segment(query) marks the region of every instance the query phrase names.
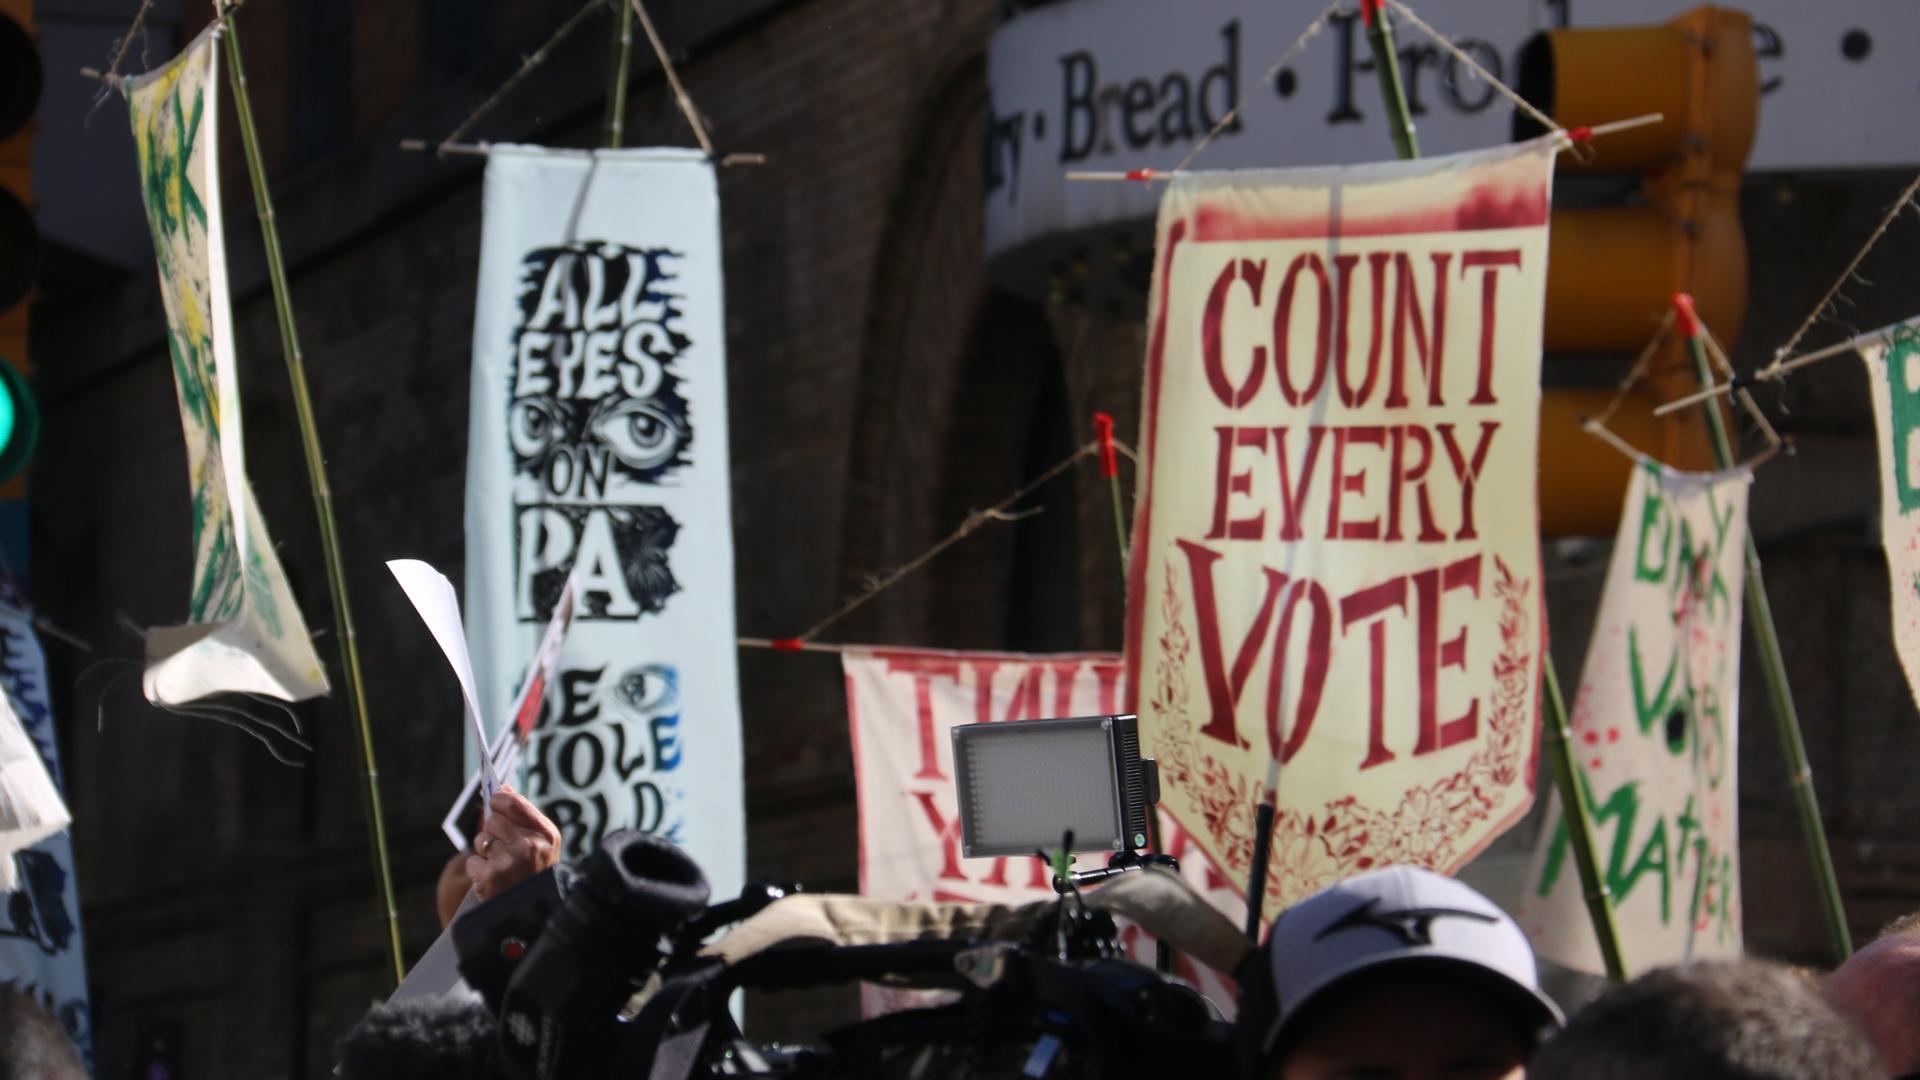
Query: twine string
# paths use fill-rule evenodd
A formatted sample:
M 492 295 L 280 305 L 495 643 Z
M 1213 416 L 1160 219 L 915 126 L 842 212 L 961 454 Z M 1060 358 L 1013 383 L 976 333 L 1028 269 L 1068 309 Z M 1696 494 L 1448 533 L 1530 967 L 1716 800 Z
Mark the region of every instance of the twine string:
M 674 95 L 677 105 L 693 132 L 702 150 L 709 159 L 715 158 L 714 145 L 698 110 L 684 86 L 645 7 L 643 0 L 628 0 L 637 16 Z
M 1544 129 L 1560 137 L 1560 149 L 1571 149 L 1582 161 L 1592 161 L 1591 137 L 1663 120 L 1662 114 L 1652 114 L 1570 131 L 1493 74 L 1465 50 L 1419 17 L 1403 0 L 1377 0 L 1400 14 L 1406 21 L 1449 53 L 1453 59 Z M 1241 104 L 1236 103 L 1171 170 L 1140 169 L 1117 172 L 1086 171 L 1066 173 L 1067 180 L 1165 180 L 1184 171 L 1239 117 Z M 1271 83 L 1281 71 L 1318 34 L 1340 6 L 1342 0 L 1333 0 L 1265 73 L 1262 83 Z
M 1011 509 L 1022 500 L 1082 460 L 1099 452 L 1100 442 L 1095 440 L 1082 445 L 1070 455 L 992 506 L 972 513 L 954 531 L 908 562 L 883 575 L 869 576 L 864 591 L 796 637 L 780 639 L 740 637 L 735 640 L 740 647 L 763 648 L 779 651 L 844 652 L 846 646 L 813 642 L 813 638 L 929 563 L 946 550 L 989 523 L 1018 521 L 1039 512 L 1039 507 L 1016 512 Z
M 143 0 L 125 34 L 117 40 L 107 68 L 101 80 L 102 85 L 94 95 L 83 125 L 89 124 L 94 114 L 110 95 L 110 91 L 117 86 L 121 65 L 125 60 L 134 39 L 138 37 L 142 42 L 142 59 L 146 58 L 146 36 L 144 30 L 144 23 L 153 6 L 153 0 Z
M 1738 379 L 1724 348 L 1703 322 L 1699 327 L 1709 361 L 1727 377 L 1728 382 L 1656 408 L 1655 416 L 1666 416 L 1683 405 L 1704 402 L 1731 388 L 1743 410 L 1768 442 L 1767 448 L 1742 464 L 1749 469 L 1757 468 L 1785 447 L 1785 441 Z M 1652 460 L 1612 431 L 1608 424 L 1634 386 L 1648 375 L 1653 359 L 1671 331 L 1676 316 L 1670 308 L 1600 416 L 1581 420 L 1582 429 L 1638 463 Z M 1766 378 L 1764 371 L 1755 378 Z
M 1912 203 L 1920 189 L 1920 175 L 1917 175 L 1905 188 L 1883 216 L 1874 230 L 1787 341 L 1775 351 L 1772 361 L 1755 377 L 1765 380 L 1775 379 L 1786 370 L 1782 365 L 1802 339 L 1832 306 L 1840 290 L 1848 280 L 1852 279 L 1861 263 L 1889 229 L 1900 212 Z
M 987 510 L 974 512 L 954 531 L 912 560 L 872 582 L 865 591 L 799 635 L 795 640 L 803 645 L 826 629 L 867 604 L 880 594 L 921 568 L 943 552 L 1006 512 L 1021 500 L 1085 458 L 1098 452 L 1098 441 L 1089 441 L 1069 456 Z
M 1675 318 L 1673 311 L 1669 306 L 1655 331 L 1619 385 L 1613 397 L 1594 422 L 1604 427 L 1610 422 L 1634 387 L 1649 374 L 1652 362 L 1666 338 Z
M 1496 77 L 1464 50 L 1424 21 L 1402 0 L 1383 0 L 1386 4 L 1412 25 L 1451 54 L 1455 60 L 1463 65 L 1495 91 L 1547 130 L 1571 141 L 1567 130 Z
M 860 646 L 815 642 L 812 638 L 847 615 L 922 567 L 947 548 L 991 521 L 1017 521 L 1041 512 L 1039 507 L 1013 513 L 1007 509 L 1081 460 L 1098 453 L 1101 444 L 1096 440 L 1087 444 L 1034 480 L 988 509 L 975 512 L 954 532 L 908 563 L 885 575 L 868 575 L 866 591 L 798 637 L 778 639 L 739 636 L 735 643 L 741 647 L 793 652 L 843 653 Z M 1116 439 L 1112 443 L 1118 452 L 1137 464 L 1138 456 L 1133 448 Z
M 1343 0 L 1332 0 L 1307 27 L 1288 50 L 1268 69 L 1262 79 L 1262 84 L 1270 84 L 1285 66 L 1301 52 L 1312 38 L 1319 34 Z M 1177 173 L 1183 171 L 1227 129 L 1237 120 L 1242 104 L 1237 101 L 1171 171 Z
M 130 77 L 119 70 L 127 55 L 132 38 L 138 34 L 143 42 L 142 63 L 148 66 L 144 21 L 151 9 L 153 0 L 144 0 L 126 34 L 115 41 L 115 49 L 105 70 L 89 66 L 79 67 L 78 72 L 81 76 L 99 81 L 104 85 L 96 94 L 83 125 L 88 122 L 110 89 L 120 88 Z M 226 18 L 245 4 L 246 0 L 227 0 L 215 3 L 215 15 L 208 25 L 217 38 L 223 31 Z
M 1663 416 L 1677 410 L 1715 397 L 1726 396 L 1744 387 L 1744 382 L 1766 382 L 1777 381 L 1789 373 L 1818 362 L 1856 350 L 1859 344 L 1874 335 L 1870 333 L 1856 336 L 1835 344 L 1787 359 L 1776 366 L 1771 365 L 1758 371 L 1748 380 L 1733 380 L 1726 383 L 1719 383 L 1660 406 L 1655 411 L 1655 416 Z
M 440 146 L 456 143 L 481 119 L 491 111 L 534 70 L 547 60 L 555 48 L 573 33 L 596 9 L 606 4 L 607 0 L 588 0 L 577 12 L 562 24 L 542 46 L 524 59 L 519 69 L 457 127 L 440 142 Z

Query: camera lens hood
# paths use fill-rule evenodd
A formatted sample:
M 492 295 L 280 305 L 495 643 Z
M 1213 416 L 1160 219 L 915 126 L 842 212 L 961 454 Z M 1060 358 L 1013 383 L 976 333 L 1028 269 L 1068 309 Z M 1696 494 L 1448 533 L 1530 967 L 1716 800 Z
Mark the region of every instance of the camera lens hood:
M 709 902 L 710 886 L 700 868 L 678 845 L 638 830 L 622 830 L 607 835 L 598 851 L 581 864 L 582 884 L 606 906 L 624 918 L 645 925 L 670 928 L 703 911 Z

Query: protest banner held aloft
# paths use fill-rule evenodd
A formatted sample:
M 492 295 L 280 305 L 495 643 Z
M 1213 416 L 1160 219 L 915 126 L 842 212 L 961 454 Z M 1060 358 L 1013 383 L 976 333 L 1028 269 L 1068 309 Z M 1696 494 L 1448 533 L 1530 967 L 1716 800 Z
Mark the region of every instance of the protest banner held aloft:
M 1127 654 L 1146 751 L 1161 762 L 1165 806 L 1239 889 L 1248 882 L 1254 809 L 1278 771 L 1278 810 L 1268 894 L 1282 904 L 1343 876 L 1385 861 L 1454 870 L 1525 812 L 1532 800 L 1543 626 L 1536 488 L 1541 313 L 1553 144 L 1543 140 L 1485 152 L 1368 167 L 1178 175 L 1161 203 L 1144 394 L 1143 462 L 1132 553 Z

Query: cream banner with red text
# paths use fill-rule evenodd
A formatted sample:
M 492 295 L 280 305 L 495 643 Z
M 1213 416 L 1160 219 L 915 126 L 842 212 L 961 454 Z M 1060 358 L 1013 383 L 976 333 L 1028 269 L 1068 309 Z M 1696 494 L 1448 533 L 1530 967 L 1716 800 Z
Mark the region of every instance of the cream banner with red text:
M 857 779 L 860 892 L 867 897 L 905 901 L 1022 903 L 1054 897 L 1048 868 L 1037 858 L 963 859 L 961 851 L 949 732 L 956 724 L 1116 713 L 1124 699 L 1121 657 L 1113 654 L 1032 655 L 889 649 L 849 650 L 843 658 Z M 1244 919 L 1244 904 L 1195 847 L 1162 815 L 1162 849 L 1180 861 L 1182 875 L 1238 926 Z M 1230 1014 L 1235 995 L 1220 977 L 1182 957 L 1178 971 Z M 885 1011 L 925 1000 L 916 992 L 868 987 L 869 1012 Z M 1122 935 L 1137 960 L 1152 961 L 1151 942 L 1129 927 Z
M 1161 202 L 1144 396 L 1143 451 L 1130 575 L 1127 657 L 1146 753 L 1160 760 L 1164 806 L 1239 890 L 1248 883 L 1254 809 L 1277 762 L 1279 806 L 1267 892 L 1279 906 L 1371 865 L 1409 862 L 1452 873 L 1525 812 L 1532 802 L 1543 628 L 1536 488 L 1541 332 L 1553 145 L 1545 139 L 1484 152 L 1354 168 L 1246 171 L 1177 176 Z
M 1571 703 L 1571 732 L 1581 777 L 1593 805 L 1595 848 L 1611 894 L 1628 972 L 1699 958 L 1737 956 L 1742 945 L 1737 833 L 1737 723 L 1748 474 L 1744 469 L 1709 475 L 1676 473 L 1648 464 L 1633 471 L 1578 692 Z M 1569 848 L 1562 805 L 1556 795 L 1551 801 L 1518 915 L 1540 956 L 1598 975 L 1605 970 Z

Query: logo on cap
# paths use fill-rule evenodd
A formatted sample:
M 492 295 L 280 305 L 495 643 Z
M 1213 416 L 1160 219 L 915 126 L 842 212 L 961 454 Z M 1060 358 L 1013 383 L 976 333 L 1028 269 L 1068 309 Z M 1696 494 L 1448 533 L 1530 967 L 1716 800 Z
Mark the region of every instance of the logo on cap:
M 1316 941 L 1323 940 L 1338 931 L 1360 927 L 1374 927 L 1394 934 L 1409 946 L 1432 945 L 1431 924 L 1437 917 L 1450 916 L 1472 919 L 1491 924 L 1500 922 L 1496 917 L 1483 912 L 1435 907 L 1413 908 L 1396 911 L 1376 911 L 1382 898 L 1374 897 L 1327 926 L 1314 936 Z

